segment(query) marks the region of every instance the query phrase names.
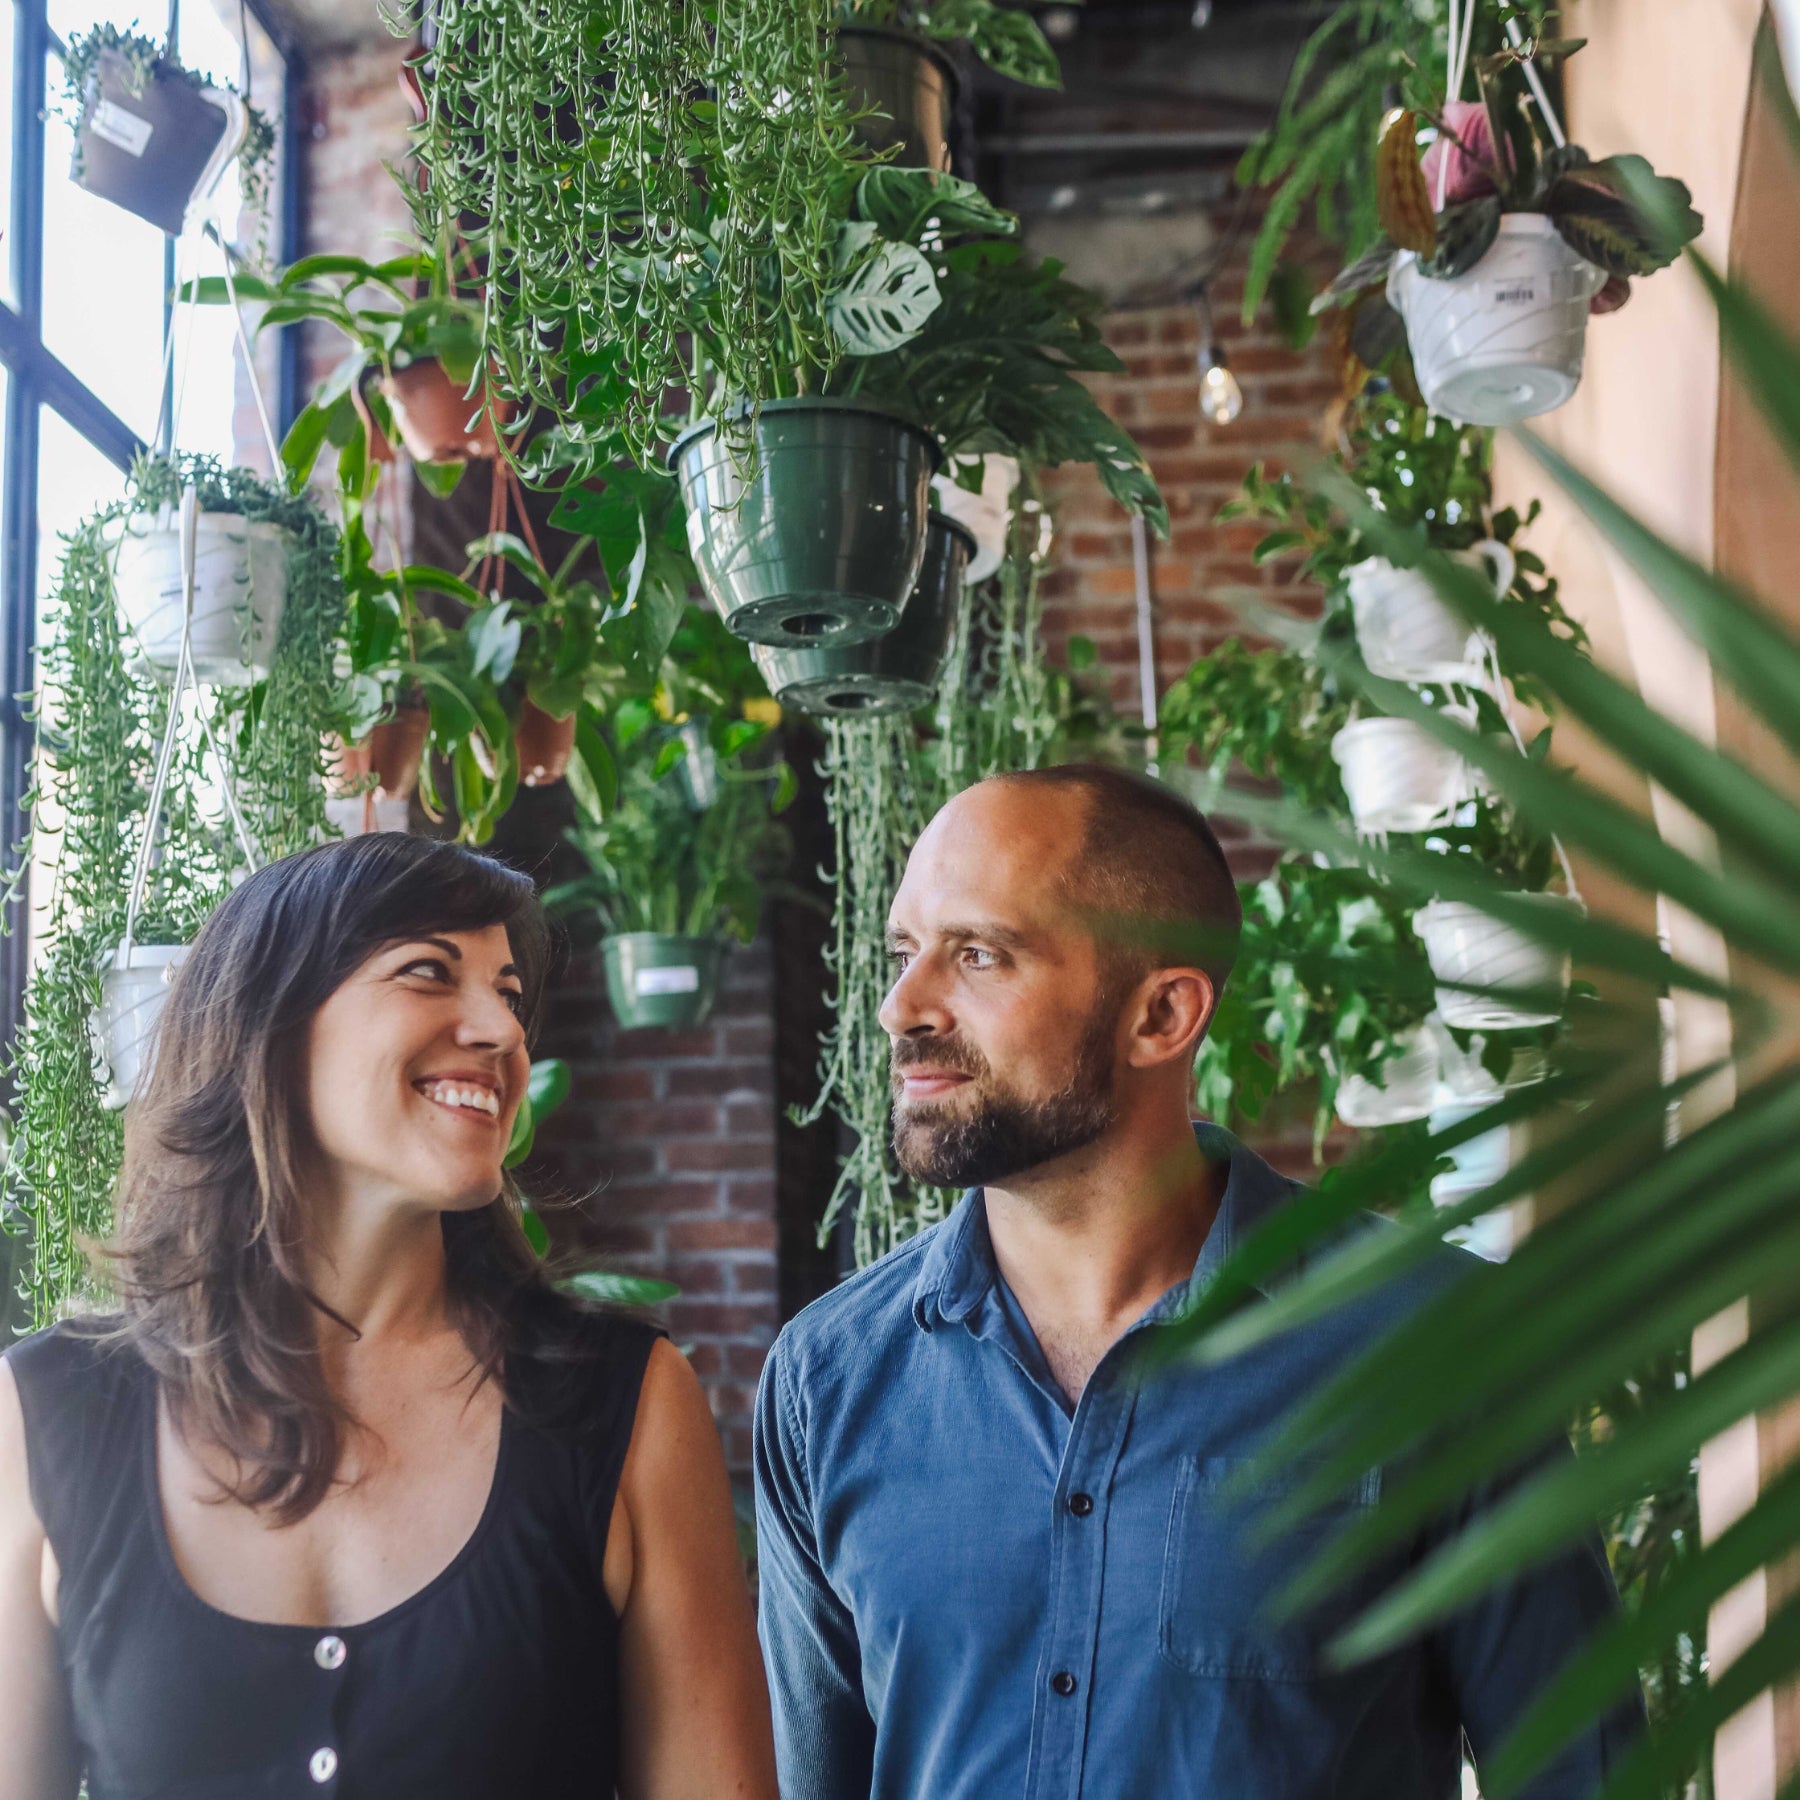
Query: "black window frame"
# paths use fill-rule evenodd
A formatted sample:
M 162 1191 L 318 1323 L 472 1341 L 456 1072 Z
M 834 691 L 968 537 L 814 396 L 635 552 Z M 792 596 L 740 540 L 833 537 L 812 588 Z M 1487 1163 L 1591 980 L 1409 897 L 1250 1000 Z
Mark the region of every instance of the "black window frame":
M 42 332 L 46 77 L 50 54 L 62 46 L 48 19 L 46 0 L 4 0 L 13 10 L 14 52 L 11 130 L 11 224 L 0 252 L 10 256 L 16 305 L 0 301 L 0 361 L 7 373 L 3 473 L 0 477 L 0 844 L 10 871 L 21 859 L 29 822 L 24 803 L 30 782 L 34 730 L 27 712 L 34 684 L 40 552 L 37 525 L 40 407 L 48 406 L 123 472 L 144 444 L 128 426 L 44 345 Z M 264 0 L 241 0 L 245 10 L 272 42 L 283 63 L 283 102 L 277 148 L 279 212 L 272 235 L 274 255 L 285 265 L 298 255 L 303 227 L 304 137 L 300 127 L 304 74 L 303 51 L 290 26 L 270 12 Z M 10 1046 L 19 1022 L 27 971 L 26 882 L 13 883 L 0 940 L 0 1042 Z M 283 432 L 299 411 L 299 335 L 290 325 L 278 338 L 277 404 Z M 169 0 L 166 37 L 179 54 L 180 0 Z M 174 286 L 174 239 L 165 239 L 165 293 Z

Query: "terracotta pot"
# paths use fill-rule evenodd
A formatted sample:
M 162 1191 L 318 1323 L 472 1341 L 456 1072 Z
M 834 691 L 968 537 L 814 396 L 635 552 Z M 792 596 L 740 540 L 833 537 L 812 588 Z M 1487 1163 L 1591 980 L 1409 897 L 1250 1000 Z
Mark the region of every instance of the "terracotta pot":
M 408 453 L 415 461 L 448 462 L 495 459 L 499 453 L 493 418 L 483 411 L 477 415 L 480 395 L 470 396 L 448 376 L 439 362 L 434 359 L 408 365 L 383 378 L 382 388 L 392 408 L 395 422 Z M 510 423 L 515 411 L 509 402 L 495 401 L 493 409 L 502 427 Z
M 417 788 L 419 768 L 429 728 L 429 710 L 421 706 L 400 706 L 392 719 L 379 722 L 359 744 L 349 747 L 336 740 L 328 758 L 327 788 L 338 797 L 361 792 L 370 773 L 376 777 L 372 791 L 374 798 L 408 800 Z
M 573 752 L 576 733 L 576 714 L 558 719 L 526 699 L 522 706 L 514 731 L 522 786 L 533 787 L 552 785 L 563 778 Z

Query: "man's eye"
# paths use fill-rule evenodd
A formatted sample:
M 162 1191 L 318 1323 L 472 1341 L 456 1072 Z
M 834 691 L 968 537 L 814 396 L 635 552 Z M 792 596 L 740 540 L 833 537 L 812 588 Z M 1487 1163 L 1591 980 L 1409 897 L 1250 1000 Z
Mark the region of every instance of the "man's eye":
M 887 953 L 888 960 L 894 965 L 896 975 L 903 974 L 910 963 L 912 953 L 904 950 L 896 949 L 890 949 Z
M 994 953 L 971 945 L 964 950 L 964 960 L 971 966 L 982 969 L 994 966 L 998 960 Z

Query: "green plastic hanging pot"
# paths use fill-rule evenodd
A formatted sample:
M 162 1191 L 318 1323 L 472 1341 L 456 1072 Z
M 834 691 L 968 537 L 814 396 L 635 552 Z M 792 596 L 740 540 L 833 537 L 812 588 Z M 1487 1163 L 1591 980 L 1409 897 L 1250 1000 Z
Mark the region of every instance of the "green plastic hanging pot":
M 898 166 L 948 172 L 951 160 L 948 136 L 958 91 L 954 64 L 938 45 L 909 33 L 884 27 L 841 27 L 836 41 L 852 113 L 863 114 L 852 127 L 859 143 L 876 154 L 892 153 L 890 160 Z
M 745 640 L 787 647 L 841 646 L 866 640 L 892 627 L 917 577 L 923 557 L 930 480 L 943 454 L 934 437 L 903 417 L 859 401 L 813 397 L 765 401 L 753 412 L 735 411 L 723 435 L 716 420 L 703 421 L 684 432 L 669 452 L 686 507 L 688 540 L 702 587 L 731 630 Z
M 702 1023 L 710 1013 L 716 997 L 723 947 L 718 939 L 646 932 L 609 935 L 602 943 L 609 1001 L 621 1026 L 627 1029 L 685 1027 Z
M 816 715 L 843 717 L 910 711 L 932 699 L 953 636 L 967 568 L 977 546 L 973 534 L 958 522 L 935 510 L 929 517 L 925 555 L 918 582 L 894 628 L 882 636 L 848 648 L 789 650 L 757 645 L 752 652 L 772 693 L 784 707 Z

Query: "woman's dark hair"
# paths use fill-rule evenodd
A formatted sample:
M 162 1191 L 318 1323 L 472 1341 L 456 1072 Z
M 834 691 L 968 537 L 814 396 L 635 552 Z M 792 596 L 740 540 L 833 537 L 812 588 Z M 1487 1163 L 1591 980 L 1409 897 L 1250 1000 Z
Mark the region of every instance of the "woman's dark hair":
M 312 1019 L 326 1000 L 372 953 L 403 939 L 504 926 L 521 983 L 527 1042 L 535 1036 L 548 958 L 548 926 L 529 877 L 450 843 L 379 832 L 301 852 L 254 873 L 206 920 L 175 977 L 160 1020 L 149 1079 L 128 1111 L 115 1236 L 104 1250 L 123 1304 L 119 1330 L 151 1364 L 182 1432 L 228 1451 L 241 1471 L 230 1496 L 294 1522 L 328 1495 L 351 1416 L 329 1390 L 317 1343 L 322 1304 L 305 1282 L 306 1208 L 301 1172 L 310 1149 L 303 1066 Z M 495 1376 L 553 1294 L 522 1228 L 519 1197 L 509 1180 L 490 1206 L 443 1216 L 449 1308 L 485 1377 Z

